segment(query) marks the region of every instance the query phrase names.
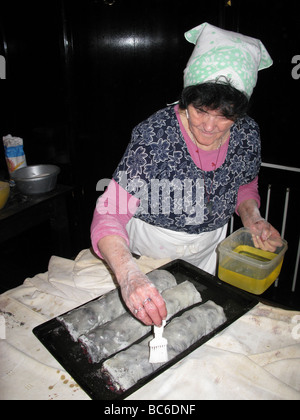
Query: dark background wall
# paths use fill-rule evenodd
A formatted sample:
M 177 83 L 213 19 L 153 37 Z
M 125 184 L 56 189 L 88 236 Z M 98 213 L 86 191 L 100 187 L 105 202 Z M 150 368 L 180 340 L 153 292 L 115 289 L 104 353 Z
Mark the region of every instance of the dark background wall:
M 298 101 L 300 90 L 300 81 L 292 77 L 292 58 L 300 52 L 298 1 L 218 0 L 97 0 L 59 0 L 29 1 L 3 0 L 0 7 L 0 54 L 6 56 L 7 80 L 1 82 L 2 117 L 0 121 L 0 136 L 10 134 L 22 137 L 28 164 L 43 163 L 56 163 L 63 169 L 58 182 L 74 186 L 72 210 L 73 253 L 89 246 L 89 228 L 95 203 L 99 194 L 96 190 L 97 181 L 103 178 L 110 178 L 126 147 L 133 127 L 156 110 L 177 99 L 182 88 L 183 71 L 193 48 L 184 38 L 184 32 L 205 21 L 261 39 L 275 62 L 273 67 L 260 73 L 257 87 L 254 93 L 250 114 L 255 118 L 261 127 L 263 147 L 263 161 L 299 167 L 298 146 Z M 8 177 L 2 146 L 0 149 L 0 177 Z

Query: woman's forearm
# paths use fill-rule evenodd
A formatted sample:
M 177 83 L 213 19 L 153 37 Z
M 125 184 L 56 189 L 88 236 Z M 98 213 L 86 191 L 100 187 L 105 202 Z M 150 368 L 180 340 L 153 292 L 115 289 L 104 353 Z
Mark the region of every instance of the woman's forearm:
M 91 226 L 91 241 L 94 252 L 101 258 L 103 257 L 99 248 L 99 241 L 103 238 L 112 236 L 117 238 L 118 236 L 124 238 L 126 243 L 129 244 L 128 234 L 126 230 L 126 226 L 131 218 L 132 218 L 139 205 L 139 200 L 130 194 L 113 180 L 109 184 L 107 189 L 97 201 L 96 209 L 95 209 Z M 106 239 L 101 246 L 105 247 Z
M 125 239 L 117 235 L 110 235 L 99 240 L 98 244 L 99 250 L 106 261 L 114 273 L 120 286 L 123 299 L 125 303 L 134 316 L 147 325 L 151 325 L 153 323 L 161 326 L 162 320 L 166 318 L 167 314 L 166 304 L 158 291 L 146 275 L 142 272 L 133 258 Z
M 240 217 L 244 226 L 249 228 L 254 224 L 261 220 L 264 220 L 260 213 L 258 206 L 257 201 L 253 199 L 249 199 L 244 201 L 239 205 L 238 210 Z
M 120 236 L 116 235 L 110 235 L 102 238 L 98 243 L 98 247 L 101 254 L 114 273 L 118 282 L 121 286 L 126 280 L 130 272 L 139 271 L 139 267 L 134 260 L 126 242 L 124 238 Z

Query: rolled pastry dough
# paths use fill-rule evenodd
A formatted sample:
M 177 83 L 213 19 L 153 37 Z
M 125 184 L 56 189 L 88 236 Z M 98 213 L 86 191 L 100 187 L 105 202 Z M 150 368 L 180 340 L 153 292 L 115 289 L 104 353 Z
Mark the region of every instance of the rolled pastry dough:
M 123 302 L 119 288 L 118 288 L 97 299 L 56 318 L 65 326 L 74 341 L 78 340 L 79 336 L 88 332 L 92 329 L 116 318 L 128 310 Z M 160 292 L 177 284 L 174 276 L 166 270 L 157 269 L 147 274 L 147 276 Z
M 124 313 L 117 318 L 103 325 L 97 327 L 85 334 L 80 336 L 79 340 L 88 356 L 89 360 L 94 363 L 106 358 L 119 351 L 127 347 L 151 331 L 151 327 L 145 325 L 128 313 Z M 166 303 L 168 315 L 168 319 L 180 311 L 202 301 L 200 294 L 191 282 L 187 281 L 168 289 L 161 293 Z
M 222 308 L 211 301 L 209 301 L 187 311 L 179 317 L 173 319 L 166 327 L 164 332 L 164 336 L 168 341 L 168 349 L 169 361 L 200 339 L 211 332 L 226 321 L 226 317 Z M 149 337 L 140 343 L 133 345 L 127 349 L 118 353 L 104 362 L 98 372 L 104 379 L 110 388 L 116 392 L 121 393 L 133 386 L 140 380 L 151 374 L 163 365 L 161 364 L 149 364 Z

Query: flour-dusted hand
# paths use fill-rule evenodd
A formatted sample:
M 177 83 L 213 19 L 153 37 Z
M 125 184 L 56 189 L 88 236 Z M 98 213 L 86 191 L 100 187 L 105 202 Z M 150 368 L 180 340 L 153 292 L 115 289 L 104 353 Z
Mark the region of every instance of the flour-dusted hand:
M 146 325 L 150 325 L 154 324 L 160 326 L 167 315 L 166 305 L 158 290 L 145 274 L 142 273 L 133 258 L 126 241 L 122 237 L 115 235 L 110 235 L 101 239 L 98 244 L 99 249 L 106 261 L 113 271 L 120 286 L 123 299 L 126 305 L 133 315 Z
M 165 319 L 167 315 L 166 305 L 164 300 L 159 292 L 154 285 L 148 278 L 148 277 L 138 270 L 130 270 L 127 274 L 127 278 L 123 279 L 121 283 L 121 291 L 124 301 L 132 314 L 146 325 L 161 325 L 163 319 Z
M 238 209 L 243 225 L 251 231 L 252 235 L 253 242 L 255 247 L 267 251 L 274 252 L 278 246 L 282 246 L 282 242 L 280 234 L 269 222 L 262 217 L 258 208 L 258 205 L 256 201 L 252 199 L 245 201 L 241 203 Z
M 282 246 L 282 242 L 280 234 L 269 222 L 262 218 L 256 222 L 249 226 L 252 236 L 253 242 L 255 247 L 266 251 L 275 252 L 276 248 Z

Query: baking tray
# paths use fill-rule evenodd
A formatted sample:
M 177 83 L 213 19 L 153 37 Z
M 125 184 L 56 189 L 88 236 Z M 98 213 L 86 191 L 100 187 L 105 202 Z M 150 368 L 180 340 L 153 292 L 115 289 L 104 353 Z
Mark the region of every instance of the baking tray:
M 55 318 L 44 323 L 34 328 L 33 333 L 87 394 L 93 399 L 98 400 L 111 400 L 124 399 L 151 380 L 186 356 L 232 323 L 255 306 L 258 302 L 257 298 L 231 286 L 221 281 L 217 278 L 182 260 L 178 259 L 158 268 L 163 269 L 168 271 L 174 275 L 178 284 L 186 280 L 188 280 L 193 283 L 202 296 L 202 303 L 211 300 L 223 307 L 227 321 L 209 334 L 199 340 L 179 355 L 165 364 L 155 372 L 148 376 L 142 379 L 135 385 L 123 393 L 117 394 L 109 390 L 106 386 L 104 381 L 97 372 L 100 368 L 103 361 L 99 363 L 89 363 L 87 358 L 84 354 L 79 343 L 73 341 L 64 326 Z M 139 342 L 147 336 L 144 336 Z

